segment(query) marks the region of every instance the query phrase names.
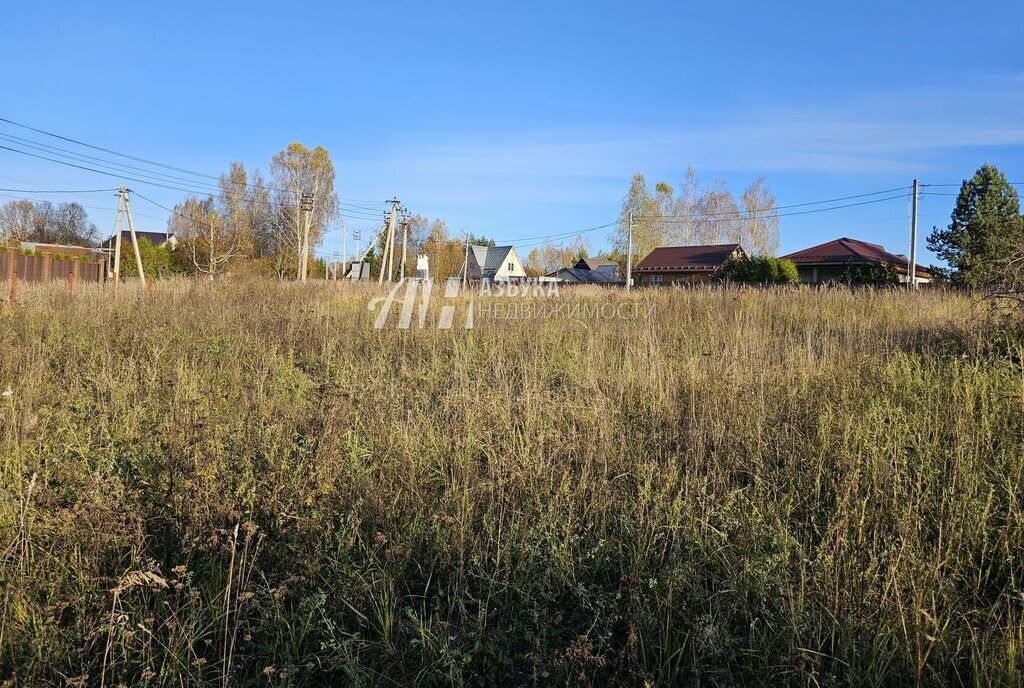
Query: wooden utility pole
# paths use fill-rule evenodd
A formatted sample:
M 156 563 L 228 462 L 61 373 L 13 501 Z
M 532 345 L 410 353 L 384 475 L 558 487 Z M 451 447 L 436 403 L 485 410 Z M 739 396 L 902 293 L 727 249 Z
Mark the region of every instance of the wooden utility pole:
M 911 231 L 911 238 L 910 253 L 908 271 L 908 287 L 911 289 L 917 289 L 916 276 L 917 229 L 918 217 L 918 201 L 919 181 L 914 178 L 913 184 Z
M 632 285 L 632 257 L 633 243 L 634 217 L 632 212 L 629 212 L 629 219 L 628 235 L 627 248 L 627 258 L 626 281 L 626 291 L 630 290 Z

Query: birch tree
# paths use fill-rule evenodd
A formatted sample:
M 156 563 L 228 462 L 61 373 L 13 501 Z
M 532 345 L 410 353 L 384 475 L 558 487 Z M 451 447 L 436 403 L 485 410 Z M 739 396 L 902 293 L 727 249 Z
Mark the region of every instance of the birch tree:
M 195 273 L 207 276 L 209 280 L 213 280 L 218 276 L 223 275 L 231 261 L 243 256 L 246 239 L 244 230 L 237 230 L 236 226 L 226 221 L 216 208 L 216 203 L 213 197 L 201 199 L 189 195 L 182 203 L 175 206 L 168 228 L 177 237 L 187 253 Z
M 774 195 L 767 186 L 764 177 L 759 177 L 745 189 L 741 197 L 744 214 L 738 241 L 750 256 L 772 256 L 777 252 L 779 245 L 779 221 L 775 208 L 776 201 Z
M 278 196 L 278 228 L 292 227 L 297 279 L 306 282 L 309 252 L 318 245 L 328 224 L 338 217 L 338 200 L 334 190 L 335 170 L 327 150 L 320 145 L 311 150 L 299 142 L 293 142 L 273 157 L 271 169 Z M 312 210 L 308 219 L 304 218 L 301 209 L 304 195 L 312 199 Z

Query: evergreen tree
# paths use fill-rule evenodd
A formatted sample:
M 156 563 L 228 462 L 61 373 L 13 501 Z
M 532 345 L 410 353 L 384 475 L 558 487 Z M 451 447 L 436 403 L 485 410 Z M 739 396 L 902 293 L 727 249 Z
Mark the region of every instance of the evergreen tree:
M 945 272 L 954 284 L 974 286 L 999 282 L 1003 264 L 1024 238 L 1024 223 L 1021 218 L 1018 194 L 996 167 L 985 163 L 973 177 L 962 184 L 948 228 L 934 228 L 927 241 L 927 247 L 949 264 L 949 270 Z

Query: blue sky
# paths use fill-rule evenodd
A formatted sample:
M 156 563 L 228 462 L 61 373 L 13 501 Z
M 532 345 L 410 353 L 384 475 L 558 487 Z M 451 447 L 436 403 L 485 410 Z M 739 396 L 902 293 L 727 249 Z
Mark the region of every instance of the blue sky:
M 782 205 L 906 186 L 916 176 L 924 183 L 957 183 L 986 161 L 998 165 L 1015 182 L 1024 182 L 1024 3 L 767 3 L 609 2 L 487 3 L 109 3 L 101 9 L 83 2 L 17 3 L 3 10 L 0 76 L 5 87 L 0 116 L 117 150 L 217 175 L 233 160 L 267 169 L 271 156 L 292 140 L 328 147 L 337 169 L 341 197 L 383 200 L 396 194 L 412 212 L 445 219 L 451 227 L 504 240 L 566 232 L 614 221 L 634 171 L 677 184 L 689 164 L 705 179 L 727 177 L 734 192 L 763 174 Z M 844 235 L 879 242 L 900 253 L 908 247 L 908 203 L 896 201 L 782 219 L 782 250 L 790 251 Z M 99 188 L 115 180 L 0 150 L 0 186 L 14 188 Z M 947 221 L 953 197 L 925 196 L 919 209 L 922 232 Z M 166 212 L 138 201 L 141 228 L 163 229 Z M 168 206 L 181 199 L 181 193 L 135 185 L 144 194 Z M 90 215 L 104 233 L 113 225 L 113 211 L 90 209 Z M 114 208 L 113 198 L 81 197 L 86 206 Z M 339 248 L 340 232 L 328 235 L 324 250 Z M 44 139 L 1 124 L 0 133 Z M 598 249 L 607 245 L 604 231 L 589 235 Z M 349 227 L 369 229 L 369 221 L 353 219 Z

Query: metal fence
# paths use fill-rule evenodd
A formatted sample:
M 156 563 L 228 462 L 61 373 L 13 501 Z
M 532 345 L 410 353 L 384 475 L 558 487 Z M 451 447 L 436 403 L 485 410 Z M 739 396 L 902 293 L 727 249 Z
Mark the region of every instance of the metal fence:
M 103 263 L 59 259 L 50 254 L 24 254 L 16 250 L 0 248 L 0 282 L 10 279 L 12 272 L 16 272 L 19 281 L 45 282 L 51 280 L 67 279 L 68 273 L 72 274 L 75 281 L 85 281 L 102 282 L 104 278 L 104 267 Z

